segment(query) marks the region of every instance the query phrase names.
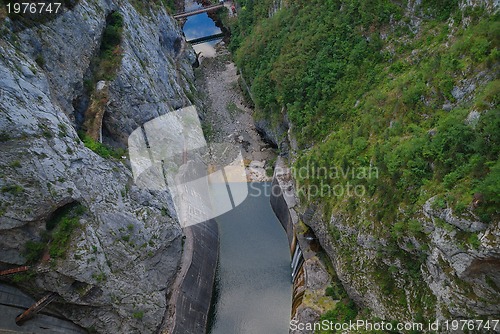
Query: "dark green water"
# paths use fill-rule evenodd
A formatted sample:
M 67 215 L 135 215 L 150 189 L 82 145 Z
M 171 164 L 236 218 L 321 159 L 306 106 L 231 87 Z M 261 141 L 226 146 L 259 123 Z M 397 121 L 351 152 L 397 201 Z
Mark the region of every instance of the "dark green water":
M 211 334 L 254 334 L 258 333 L 273 334 L 287 334 L 290 319 L 292 287 L 290 281 L 290 259 L 289 248 L 285 232 L 275 215 L 269 203 L 270 183 L 249 183 L 249 195 L 241 205 L 216 219 L 219 225 L 220 241 L 220 251 L 217 296 L 214 305 Z

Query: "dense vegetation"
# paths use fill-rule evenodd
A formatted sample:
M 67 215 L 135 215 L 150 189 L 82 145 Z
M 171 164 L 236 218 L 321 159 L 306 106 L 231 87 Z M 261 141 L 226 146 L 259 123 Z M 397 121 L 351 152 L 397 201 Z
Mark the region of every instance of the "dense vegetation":
M 80 224 L 80 219 L 86 210 L 84 206 L 76 204 L 77 205 L 69 205 L 57 211 L 46 223 L 46 230 L 42 235 L 42 239 L 38 241 L 28 241 L 25 246 L 25 257 L 28 264 L 34 264 L 40 260 L 45 250 L 47 250 L 52 259 L 63 258 L 65 257 L 69 242 L 73 232 Z
M 122 149 L 112 148 L 95 140 L 82 131 L 79 131 L 78 134 L 85 146 L 102 157 L 105 158 L 110 158 L 112 157 L 116 159 L 121 159 L 122 156 L 126 155 L 126 150 Z
M 93 69 L 92 85 L 93 84 L 100 80 L 111 80 L 114 78 L 116 71 L 120 64 L 122 57 L 121 45 L 123 28 L 123 16 L 118 12 L 113 12 L 107 17 L 106 26 L 103 32 L 100 48 L 97 57 L 93 59 L 93 63 L 91 66 Z
M 475 193 L 482 193 L 484 201 L 477 210 L 482 220 L 488 222 L 498 213 L 500 181 L 500 163 L 498 159 L 500 144 L 500 116 L 497 107 L 500 86 L 498 79 L 477 90 L 473 101 L 465 101 L 456 87 L 465 90 L 463 77 L 473 78 L 480 72 L 493 73 L 498 61 L 499 26 L 498 15 L 484 17 L 482 9 L 470 10 L 467 16 L 458 10 L 457 1 L 423 2 L 422 12 L 427 13 L 418 34 L 413 33 L 404 12 L 405 5 L 397 5 L 389 1 L 352 1 L 344 1 L 341 10 L 339 1 L 294 1 L 267 20 L 268 9 L 272 1 L 243 1 L 239 20 L 233 29 L 232 49 L 236 51 L 236 61 L 251 84 L 254 101 L 261 116 L 277 122 L 281 120 L 281 107 L 285 106 L 301 148 L 306 149 L 297 162 L 297 166 L 338 166 L 344 169 L 377 165 L 380 177 L 367 180 L 345 180 L 309 177 L 304 183 L 343 182 L 362 182 L 370 191 L 369 196 L 380 198 L 373 210 L 381 222 L 394 222 L 401 206 L 412 212 L 432 195 L 438 194 L 460 214 L 470 204 Z M 472 109 L 480 114 L 479 119 L 465 120 Z M 335 206 L 339 202 L 335 197 L 329 205 Z M 470 21 L 464 30 L 465 20 Z
M 367 230 L 389 243 L 377 252 L 378 258 L 398 258 L 405 269 L 399 278 L 423 290 L 420 267 L 426 256 L 426 236 L 420 221 L 423 204 L 434 196 L 433 209 L 453 208 L 454 214 L 469 217 L 472 213 L 487 224 L 500 218 L 500 112 L 498 108 L 500 88 L 498 73 L 500 26 L 497 14 L 489 14 L 480 6 L 461 9 L 455 0 L 422 1 L 421 5 L 409 12 L 407 1 L 317 0 L 283 1 L 284 7 L 274 13 L 269 11 L 275 0 L 241 0 L 238 20 L 232 23 L 232 49 L 237 64 L 250 84 L 257 115 L 276 124 L 283 121 L 285 110 L 299 147 L 298 155 L 293 160 L 300 197 L 320 204 L 327 218 L 333 213 L 347 218 L 358 231 Z M 383 292 L 404 308 L 407 302 L 402 290 L 396 287 L 394 277 L 396 269 L 379 263 L 373 277 Z M 326 186 L 361 186 L 366 190 L 361 197 L 315 193 L 306 190 L 313 186 Z M 350 240 L 332 227 L 330 232 L 339 252 L 347 266 L 355 266 L 350 249 L 356 246 L 356 239 Z M 417 319 L 436 303 L 428 289 L 418 298 L 415 311 Z M 465 248 L 477 248 L 479 244 L 477 233 L 458 232 Z M 343 308 L 324 316 L 331 319 L 349 319 L 353 314 L 346 303 Z M 421 249 L 401 249 L 406 237 L 416 238 L 421 244 Z M 332 166 L 346 175 L 329 175 Z M 370 171 L 362 177 L 352 173 L 363 169 Z M 309 173 L 300 173 L 301 168 L 309 169 Z

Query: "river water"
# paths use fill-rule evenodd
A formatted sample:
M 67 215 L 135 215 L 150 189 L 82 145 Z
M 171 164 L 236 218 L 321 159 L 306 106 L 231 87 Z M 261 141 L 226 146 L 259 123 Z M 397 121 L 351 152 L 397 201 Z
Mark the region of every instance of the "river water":
M 194 39 L 213 35 L 221 33 L 221 29 L 215 25 L 215 22 L 209 17 L 207 13 L 203 13 L 197 15 L 189 16 L 183 27 L 183 30 L 187 41 Z M 209 42 L 195 45 L 193 47 L 195 51 L 205 57 L 214 57 L 216 54 L 215 45 L 223 39 L 220 39 Z M 189 0 L 185 0 L 185 11 L 191 11 L 199 8 L 203 6 L 195 1 Z
M 249 193 L 244 202 L 234 209 L 215 219 L 219 225 L 220 248 L 219 263 L 214 304 L 214 312 L 210 334 L 253 334 L 257 333 L 278 334 L 288 333 L 288 325 L 290 320 L 292 287 L 290 281 L 290 257 L 287 238 L 284 230 L 274 213 L 270 205 L 270 183 L 249 183 Z
M 291 309 L 292 290 L 289 246 L 285 231 L 276 217 L 270 205 L 270 182 L 261 182 L 248 183 L 248 197 L 234 209 L 216 218 L 219 228 L 220 250 L 215 290 L 209 327 L 209 334 L 253 334 L 257 333 L 274 334 L 283 334 L 288 333 Z M 203 37 L 219 33 L 219 29 L 207 14 L 203 13 L 189 17 L 183 27 L 187 40 Z M 194 45 L 195 51 L 206 57 L 217 57 L 215 45 L 218 41 Z M 192 10 L 201 6 L 191 0 L 186 0 L 186 10 Z M 212 78 L 220 82 L 224 82 L 228 79 Z M 220 103 L 224 108 L 228 102 L 224 100 Z M 216 76 L 222 73 L 207 71 Z M 208 96 L 213 103 L 215 96 Z M 230 65 L 222 60 L 222 64 Z M 224 86 L 218 88 L 224 90 Z

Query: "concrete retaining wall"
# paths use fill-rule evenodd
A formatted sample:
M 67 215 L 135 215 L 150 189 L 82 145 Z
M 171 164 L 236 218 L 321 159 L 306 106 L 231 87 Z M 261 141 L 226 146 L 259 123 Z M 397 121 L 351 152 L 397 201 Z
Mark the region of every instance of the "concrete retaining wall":
M 192 259 L 183 281 L 176 301 L 175 326 L 173 332 L 175 334 L 198 334 L 206 332 L 213 290 L 217 264 L 219 253 L 219 242 L 218 225 L 214 219 L 207 222 L 194 225 L 188 227 L 191 236 L 192 246 Z
M 270 200 L 271 206 L 275 214 L 285 230 L 288 238 L 289 245 L 292 245 L 294 236 L 292 219 L 290 213 L 289 209 L 284 197 L 282 189 L 277 178 L 274 176 L 272 184 L 272 190 Z

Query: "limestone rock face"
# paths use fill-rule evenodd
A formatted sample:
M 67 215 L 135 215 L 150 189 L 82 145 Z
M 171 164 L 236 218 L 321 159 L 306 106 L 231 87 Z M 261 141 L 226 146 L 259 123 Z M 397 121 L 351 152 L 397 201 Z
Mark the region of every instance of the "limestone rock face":
M 129 134 L 138 127 L 150 120 L 173 110 L 188 106 L 193 104 L 186 95 L 191 96 L 194 78 L 191 65 L 197 59 L 192 48 L 186 48 L 180 29 L 175 21 L 164 11 L 147 18 L 141 17 L 130 4 L 125 3 L 121 8 L 125 23 L 122 64 L 116 78 L 110 85 L 110 96 L 108 104 L 108 111 L 104 116 L 104 129 L 110 133 L 113 138 L 125 144 Z
M 103 158 L 84 146 L 75 130 L 77 117 L 81 117 L 81 101 L 85 100 L 84 78 L 90 71 L 91 60 L 98 52 L 107 15 L 118 10 L 124 18 L 123 39 L 121 45 L 123 56 L 114 79 L 109 81 L 109 100 L 106 106 L 103 123 L 103 140 L 125 146 L 130 133 L 148 120 L 190 103 L 191 64 L 194 60 L 193 52 L 183 45 L 180 29 L 164 9 L 150 10 L 147 15 L 139 14 L 128 1 L 81 0 L 71 9 L 66 9 L 54 19 L 28 26 L 6 19 L 0 44 L 0 261 L 11 266 L 26 263 L 24 249 L 27 241 L 40 241 L 46 230 L 46 222 L 67 205 L 79 204 L 86 209 L 79 219 L 79 225 L 70 236 L 65 255 L 42 262 L 32 268 L 37 274 L 19 285 L 38 297 L 50 291 L 61 295 L 50 306 L 79 325 L 104 333 L 150 333 L 156 331 L 165 313 L 167 294 L 176 274 L 182 250 L 181 231 L 168 192 L 142 189 L 133 184 L 131 172 L 125 159 Z
M 260 119 L 256 119 L 254 123 L 257 130 L 265 141 L 274 146 L 278 148 L 284 152 L 287 152 L 289 149 L 288 143 L 286 139 L 288 129 L 290 125 L 289 124 L 288 119 L 284 116 L 283 120 L 276 125 L 271 124 L 271 122 L 264 118 Z M 280 112 L 284 113 L 284 109 Z
M 450 208 L 440 209 L 431 208 L 435 198 L 431 198 L 424 206 L 424 211 L 426 218 L 424 225 L 429 231 L 431 249 L 425 263 L 425 268 L 428 273 L 425 277 L 427 283 L 440 302 L 448 305 L 450 314 L 460 317 L 465 317 L 473 313 L 483 316 L 494 315 L 500 312 L 498 288 L 500 284 L 500 251 L 498 245 L 500 234 L 500 223 L 494 222 L 488 225 L 477 222 L 472 219 L 460 219 L 455 216 Z M 477 235 L 477 241 L 476 245 L 467 245 L 468 240 L 463 235 Z
M 411 320 L 417 309 L 432 319 L 466 318 L 476 315 L 484 317 L 493 317 L 500 312 L 498 288 L 500 281 L 499 223 L 495 222 L 488 225 L 480 223 L 471 215 L 470 219 L 459 218 L 454 215 L 450 208 L 432 208 L 433 197 L 423 206 L 421 222 L 426 238 L 425 242 L 414 238 L 402 240 L 398 243 L 399 253 L 420 251 L 423 257 L 417 267 L 421 280 L 409 280 L 408 263 L 403 263 L 399 258 L 388 256 L 386 250 L 392 247 L 388 240 L 377 237 L 374 232 L 369 232 L 373 227 L 364 228 L 354 227 L 348 217 L 333 215 L 330 221 L 325 221 L 320 213 L 321 209 L 311 204 L 304 209 L 302 216 L 304 223 L 310 226 L 334 264 L 337 275 L 351 298 L 358 304 L 371 310 L 373 316 L 385 319 L 404 319 Z M 382 291 L 387 288 L 386 281 L 392 281 L 391 292 L 407 296 L 408 308 L 399 306 L 395 296 Z M 470 241 L 473 235 L 477 236 L 476 243 Z M 420 306 L 421 298 L 428 301 Z M 399 274 L 390 274 L 391 268 Z

